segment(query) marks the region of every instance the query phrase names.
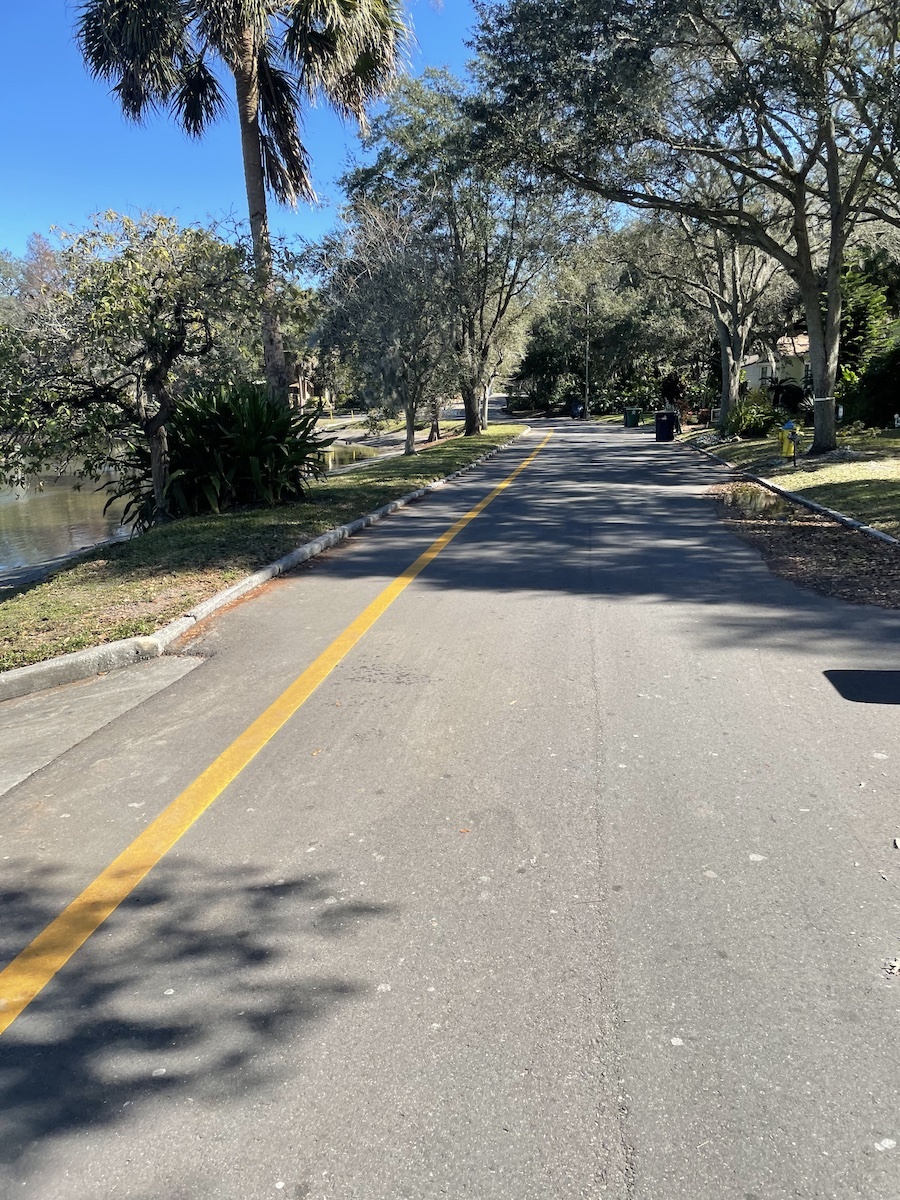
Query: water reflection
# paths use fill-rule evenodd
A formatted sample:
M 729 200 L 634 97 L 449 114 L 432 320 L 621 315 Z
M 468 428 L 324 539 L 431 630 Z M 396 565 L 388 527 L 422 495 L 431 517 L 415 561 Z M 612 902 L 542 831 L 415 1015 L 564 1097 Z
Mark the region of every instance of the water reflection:
M 108 495 L 105 491 L 97 491 L 98 484 L 82 480 L 81 490 L 76 490 L 77 479 L 70 476 L 45 475 L 36 477 L 26 488 L 0 489 L 0 574 L 51 562 L 102 542 L 129 536 L 130 530 L 121 524 L 123 505 L 120 501 L 104 515 L 103 511 Z
M 343 444 L 335 444 L 322 452 L 322 456 L 325 461 L 326 470 L 330 471 L 366 459 L 374 458 L 379 456 L 379 450 L 367 446 Z
M 48 474 L 34 477 L 26 488 L 0 489 L 0 575 L 7 583 L 24 581 L 33 577 L 31 568 L 39 568 L 101 543 L 128 537 L 131 529 L 121 524 L 124 502 L 117 502 L 104 514 L 104 506 L 109 495 L 98 483 L 83 481 L 79 490 L 77 477 Z M 378 457 L 378 451 L 371 447 L 355 445 L 335 445 L 323 453 L 328 471 L 362 460 Z

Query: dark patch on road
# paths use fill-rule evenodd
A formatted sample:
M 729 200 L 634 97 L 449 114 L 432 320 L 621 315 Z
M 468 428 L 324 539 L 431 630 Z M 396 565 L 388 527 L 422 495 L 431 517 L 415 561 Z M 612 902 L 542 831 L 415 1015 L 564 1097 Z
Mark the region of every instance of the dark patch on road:
M 900 671 L 892 670 L 827 670 L 824 675 L 844 699 L 855 703 L 893 705 L 900 704 Z

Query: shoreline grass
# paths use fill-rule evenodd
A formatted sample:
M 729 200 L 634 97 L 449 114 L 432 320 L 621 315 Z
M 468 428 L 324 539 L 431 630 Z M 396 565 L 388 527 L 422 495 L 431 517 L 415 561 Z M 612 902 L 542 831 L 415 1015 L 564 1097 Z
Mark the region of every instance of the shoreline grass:
M 423 448 L 415 455 L 377 459 L 347 473 L 331 476 L 312 485 L 307 500 L 273 508 L 255 508 L 175 521 L 132 540 L 97 547 L 50 577 L 0 602 L 0 671 L 28 665 L 48 658 L 127 637 L 150 634 L 224 588 L 315 537 L 462 468 L 525 430 L 523 425 L 497 425 L 476 437 L 458 437 Z

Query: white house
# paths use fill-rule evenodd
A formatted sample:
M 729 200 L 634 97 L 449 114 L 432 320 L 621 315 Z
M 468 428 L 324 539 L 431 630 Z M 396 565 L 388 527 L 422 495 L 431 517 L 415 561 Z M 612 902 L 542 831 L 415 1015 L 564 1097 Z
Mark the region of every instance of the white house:
M 809 339 L 807 334 L 784 335 L 778 340 L 774 349 L 762 355 L 752 355 L 744 360 L 743 370 L 749 389 L 768 387 L 770 381 L 783 382 L 791 380 L 804 387 L 811 383 L 811 371 L 809 353 Z

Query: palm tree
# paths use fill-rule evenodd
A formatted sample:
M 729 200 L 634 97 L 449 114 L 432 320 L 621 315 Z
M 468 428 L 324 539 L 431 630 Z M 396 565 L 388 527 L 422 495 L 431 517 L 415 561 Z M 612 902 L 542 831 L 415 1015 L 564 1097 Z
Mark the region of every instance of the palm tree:
M 84 0 L 79 9 L 76 35 L 90 74 L 110 82 L 126 116 L 140 122 L 150 111 L 168 110 L 189 136 L 199 137 L 224 111 L 227 99 L 214 68 L 223 66 L 234 80 L 254 259 L 260 296 L 266 378 L 274 395 L 285 402 L 288 380 L 277 310 L 267 212 L 267 193 L 292 207 L 299 198 L 313 198 L 309 156 L 301 139 L 300 123 L 303 106 L 321 95 L 341 116 L 354 118 L 364 130 L 366 104 L 383 94 L 395 74 L 407 34 L 398 0 Z

